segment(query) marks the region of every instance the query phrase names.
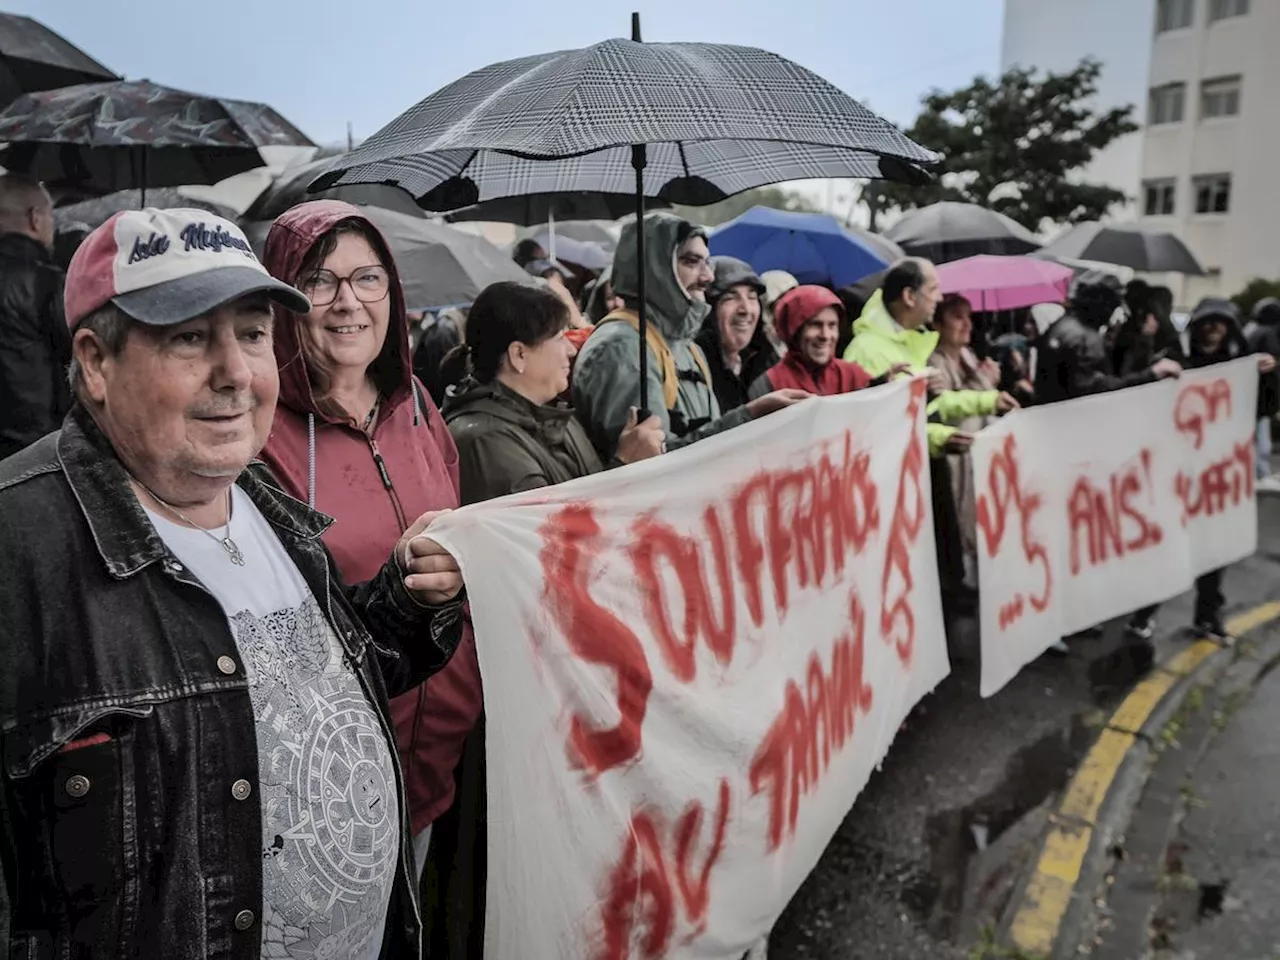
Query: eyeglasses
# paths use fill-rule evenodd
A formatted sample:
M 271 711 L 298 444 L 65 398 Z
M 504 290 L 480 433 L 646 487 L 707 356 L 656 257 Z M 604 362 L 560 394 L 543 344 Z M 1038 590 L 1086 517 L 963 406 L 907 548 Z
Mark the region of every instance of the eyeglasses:
M 342 283 L 348 283 L 356 299 L 363 303 L 374 303 L 384 299 L 389 295 L 390 279 L 388 271 L 380 265 L 370 265 L 359 268 L 347 277 L 340 277 L 328 270 L 318 270 L 303 282 L 301 289 L 314 306 L 325 306 L 331 304 L 337 299 Z
M 678 257 L 678 261 L 680 265 L 688 269 L 704 270 L 713 272 L 711 257 L 702 257 L 695 254 L 685 254 Z

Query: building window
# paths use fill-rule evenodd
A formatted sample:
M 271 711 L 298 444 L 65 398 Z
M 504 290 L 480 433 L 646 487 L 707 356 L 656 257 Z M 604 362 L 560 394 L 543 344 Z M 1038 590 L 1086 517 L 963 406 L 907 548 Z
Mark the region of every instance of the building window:
M 1175 214 L 1176 181 L 1171 179 L 1145 181 L 1144 186 L 1144 212 L 1146 216 L 1159 216 Z
M 1249 0 L 1211 0 L 1210 5 L 1209 22 L 1248 15 L 1250 5 Z
M 1186 84 L 1182 83 L 1175 83 L 1152 89 L 1150 93 L 1149 118 L 1149 125 L 1155 125 L 1181 122 L 1184 116 Z
M 1157 9 L 1156 32 L 1160 33 L 1190 27 L 1194 18 L 1194 0 L 1158 0 Z
M 1241 78 L 1237 76 L 1204 81 L 1201 90 L 1201 119 L 1238 116 L 1240 110 Z
M 1193 181 L 1197 214 L 1217 214 L 1228 213 L 1230 208 L 1231 177 L 1228 173 L 1195 177 Z

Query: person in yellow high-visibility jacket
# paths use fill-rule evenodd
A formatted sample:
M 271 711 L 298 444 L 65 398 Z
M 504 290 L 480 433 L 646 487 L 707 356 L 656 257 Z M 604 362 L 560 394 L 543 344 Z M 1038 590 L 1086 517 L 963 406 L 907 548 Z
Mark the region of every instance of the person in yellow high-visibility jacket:
M 927 362 L 937 346 L 938 334 L 930 325 L 941 295 L 937 273 L 931 261 L 920 258 L 907 258 L 896 263 L 887 271 L 880 290 L 875 292 L 853 325 L 854 338 L 844 355 L 845 360 L 858 364 L 874 377 L 882 376 L 897 365 L 908 364 L 910 373 L 933 376 Z M 950 424 L 975 416 L 1002 415 L 1019 407 L 1018 402 L 1006 392 L 992 391 L 942 391 L 935 394 L 928 407 L 928 437 L 931 457 L 962 452 L 972 444 L 972 435 L 961 431 Z

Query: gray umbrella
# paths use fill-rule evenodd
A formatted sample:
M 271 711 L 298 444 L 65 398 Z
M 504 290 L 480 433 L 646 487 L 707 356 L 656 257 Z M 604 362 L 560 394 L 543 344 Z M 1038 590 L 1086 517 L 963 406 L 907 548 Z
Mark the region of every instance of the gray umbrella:
M 1128 267 L 1137 271 L 1153 273 L 1172 272 L 1202 276 L 1205 271 L 1185 244 L 1172 233 L 1144 228 L 1137 224 L 1105 224 L 1098 222 L 1089 222 L 1073 226 L 1043 249 L 1044 254 L 1061 258 L 1109 263 Z
M 927 258 L 937 264 L 979 255 L 1017 255 L 1026 254 L 1040 248 L 1042 244 L 1030 230 L 1008 217 L 974 204 L 944 201 L 909 212 L 884 233 L 885 237 L 897 244 L 909 255 Z
M 410 216 L 423 217 L 424 213 L 407 191 L 391 184 L 361 184 L 339 187 L 313 192 L 307 190 L 308 184 L 343 160 L 344 154 L 287 168 L 259 195 L 245 212 L 244 219 L 251 221 L 273 220 L 290 208 L 305 201 L 319 199 L 341 200 L 361 206 L 379 207 Z
M 140 190 L 127 190 L 56 207 L 55 220 L 60 227 L 65 224 L 82 223 L 91 228 L 95 228 L 116 213 L 125 210 L 136 210 L 141 208 L 143 201 Z M 235 211 L 222 205 L 190 197 L 173 188 L 156 188 L 147 192 L 146 203 L 151 206 L 161 208 L 187 208 L 202 209 L 234 221 L 236 217 Z
M 316 183 L 321 187 L 357 183 L 394 183 L 408 189 L 425 209 L 449 211 L 495 198 L 570 191 L 634 193 L 637 219 L 643 217 L 648 196 L 672 203 L 706 205 L 751 188 L 793 179 L 849 176 L 923 183 L 939 158 L 831 84 L 797 64 L 764 50 L 720 44 L 641 43 L 639 14 L 632 13 L 632 40 L 608 40 L 586 48 L 521 58 L 485 67 L 437 91 L 384 127 Z M 639 271 L 639 407 L 647 408 L 645 272 Z M 637 259 L 644 264 L 643 231 L 638 232 Z
M 366 206 L 361 210 L 378 228 L 386 239 L 403 282 L 407 309 L 422 310 L 472 303 L 480 291 L 492 283 L 505 280 L 531 282 L 529 275 L 489 241 L 443 224 L 373 206 Z M 241 223 L 251 244 L 260 255 L 270 226 L 270 222 L 244 223 Z

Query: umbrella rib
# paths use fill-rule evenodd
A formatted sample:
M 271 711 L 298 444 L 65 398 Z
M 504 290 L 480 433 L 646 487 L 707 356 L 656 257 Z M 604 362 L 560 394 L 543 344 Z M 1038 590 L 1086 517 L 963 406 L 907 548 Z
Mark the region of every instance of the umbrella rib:
M 690 171 L 683 141 L 678 141 L 677 146 L 681 163 L 684 173 L 685 179 L 691 179 L 692 175 Z

